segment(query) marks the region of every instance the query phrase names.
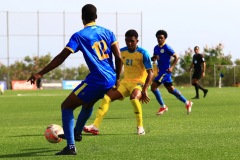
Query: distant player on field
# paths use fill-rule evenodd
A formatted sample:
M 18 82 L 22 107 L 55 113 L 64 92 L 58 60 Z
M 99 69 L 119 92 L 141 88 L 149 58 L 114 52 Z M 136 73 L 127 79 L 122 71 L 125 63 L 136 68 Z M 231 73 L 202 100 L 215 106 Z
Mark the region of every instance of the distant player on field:
M 172 72 L 179 58 L 179 57 L 174 51 L 166 42 L 167 36 L 167 32 L 163 30 L 159 30 L 158 32 L 157 30 L 156 36 L 158 43 L 159 44 L 154 47 L 154 52 L 153 54 L 152 61 L 157 61 L 159 71 L 157 76 L 154 80 L 151 86 L 151 89 L 160 105 L 160 108 L 156 115 L 161 115 L 168 110 L 168 107 L 165 105 L 158 88 L 161 84 L 164 84 L 169 93 L 173 94 L 174 96 L 186 105 L 187 113 L 188 115 L 191 111 L 191 108 L 193 104 L 192 102 L 187 100 L 177 89 L 173 87 L 172 80 L 171 75 L 172 77 Z M 170 61 L 172 56 L 174 59 L 172 64 L 171 66 Z
M 4 93 L 4 84 L 2 82 L 0 85 L 0 92 L 2 96 Z
M 81 133 L 86 122 L 90 116 L 92 112 L 92 108 L 95 102 L 103 98 L 104 94 L 115 85 L 120 76 L 121 68 L 122 68 L 121 55 L 116 38 L 112 31 L 96 25 L 95 21 L 97 18 L 97 10 L 95 6 L 90 4 L 88 4 L 82 7 L 82 21 L 85 28 L 73 34 L 70 39 L 65 48 L 44 68 L 39 72 L 31 76 L 31 77 L 27 80 L 34 84 L 36 80 L 40 78 L 45 74 L 62 64 L 69 55 L 76 52 L 81 51 L 87 64 L 90 71 L 85 80 L 82 81 L 63 102 L 61 105 L 62 117 L 63 128 L 64 132 L 64 137 L 67 141 L 67 146 L 61 151 L 55 154 L 58 155 L 75 155 L 77 154 L 75 145 L 75 141 L 81 141 L 82 137 Z M 73 110 L 82 105 L 83 106 L 77 120 L 76 124 L 74 129 L 74 117 Z M 114 69 L 113 54 L 115 59 L 115 64 L 116 70 Z
M 196 46 L 194 48 L 195 55 L 194 53 L 192 61 L 190 68 L 189 67 L 189 71 L 193 68 L 194 68 L 194 72 L 192 76 L 192 85 L 195 87 L 196 95 L 194 98 L 191 99 L 199 99 L 199 89 L 201 89 L 203 91 L 204 95 L 203 97 L 207 97 L 206 96 L 208 92 L 208 90 L 203 88 L 199 83 L 199 81 L 201 77 L 205 77 L 206 65 L 205 60 L 202 54 L 199 53 L 199 48 L 200 47 Z
M 133 110 L 136 117 L 137 123 L 137 135 L 144 135 L 145 133 L 143 126 L 142 109 L 140 101 L 144 103 L 148 103 L 150 99 L 149 99 L 147 91 L 149 86 L 152 81 L 153 77 L 153 73 L 150 56 L 146 50 L 138 46 L 137 47 L 138 39 L 138 33 L 134 30 L 128 30 L 125 35 L 125 41 L 127 46 L 121 49 L 122 61 L 124 65 L 124 76 L 120 83 L 120 85 L 117 89 L 113 89 L 107 92 L 104 97 L 97 112 L 95 120 L 93 124 L 89 126 L 84 126 L 84 131 L 90 133 L 95 134 L 99 134 L 99 128 L 101 123 L 109 108 L 111 102 L 118 99 L 122 99 L 126 97 L 130 97 L 131 104 L 133 105 Z

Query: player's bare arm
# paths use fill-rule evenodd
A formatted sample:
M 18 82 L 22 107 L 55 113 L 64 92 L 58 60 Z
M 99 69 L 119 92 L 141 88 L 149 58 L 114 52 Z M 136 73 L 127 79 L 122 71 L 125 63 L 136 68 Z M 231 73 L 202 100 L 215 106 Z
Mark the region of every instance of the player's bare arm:
M 69 49 L 65 48 L 51 61 L 51 62 L 39 72 L 35 74 L 34 74 L 26 81 L 30 81 L 32 85 L 33 84 L 34 84 L 36 80 L 40 78 L 45 74 L 54 69 L 63 63 L 68 56 L 72 53 Z
M 169 67 L 167 71 L 171 73 L 172 73 L 172 72 L 176 65 L 179 59 L 179 57 L 175 52 L 172 57 L 174 58 L 173 62 L 170 68 Z
M 145 83 L 142 89 L 142 95 L 141 99 L 142 103 L 148 103 L 150 100 L 149 96 L 148 98 L 148 93 L 147 92 L 148 88 L 150 85 L 153 79 L 154 75 L 153 70 L 152 69 L 148 69 L 147 71 L 148 75 L 146 79 Z
M 206 65 L 205 61 L 204 63 L 203 61 L 202 66 L 203 66 L 202 77 L 205 77 Z
M 121 54 L 118 43 L 116 43 L 112 45 L 112 49 L 115 59 L 116 75 L 116 86 L 118 85 L 120 77 L 121 72 L 123 65 L 121 58 Z

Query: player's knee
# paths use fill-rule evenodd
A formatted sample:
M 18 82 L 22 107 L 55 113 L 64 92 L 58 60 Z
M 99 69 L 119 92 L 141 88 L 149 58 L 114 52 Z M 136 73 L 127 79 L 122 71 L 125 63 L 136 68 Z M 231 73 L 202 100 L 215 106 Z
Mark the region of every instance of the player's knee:
M 172 90 L 168 90 L 168 93 L 173 94 L 174 94 L 174 91 Z
M 157 90 L 157 88 L 156 87 L 152 87 L 151 85 L 151 91 L 153 92 Z

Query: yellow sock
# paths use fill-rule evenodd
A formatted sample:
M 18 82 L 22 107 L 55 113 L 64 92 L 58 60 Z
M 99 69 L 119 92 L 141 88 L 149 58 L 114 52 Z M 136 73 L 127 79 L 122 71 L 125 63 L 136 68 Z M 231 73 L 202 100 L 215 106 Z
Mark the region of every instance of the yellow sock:
M 96 117 L 93 124 L 96 128 L 100 128 L 99 127 L 101 123 L 109 108 L 111 101 L 110 97 L 108 95 L 104 95 L 104 97 L 101 102 L 99 109 L 97 111 Z
M 131 103 L 133 106 L 133 110 L 136 117 L 137 123 L 137 127 L 143 127 L 143 122 L 142 113 L 142 109 L 140 101 L 137 99 L 133 99 L 132 98 Z

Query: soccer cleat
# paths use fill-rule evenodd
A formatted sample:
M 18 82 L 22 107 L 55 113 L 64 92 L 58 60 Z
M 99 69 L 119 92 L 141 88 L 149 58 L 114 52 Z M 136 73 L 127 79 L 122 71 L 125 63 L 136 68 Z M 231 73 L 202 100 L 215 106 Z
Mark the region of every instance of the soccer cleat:
M 208 90 L 206 89 L 202 92 L 204 92 L 204 96 L 205 98 L 208 92 Z
M 157 111 L 156 115 L 161 115 L 165 112 L 168 111 L 168 107 L 166 106 L 165 108 L 161 107 L 160 108 L 158 112 Z
M 193 103 L 194 102 L 188 101 L 187 106 L 186 104 L 187 114 L 190 114 Z
M 140 135 L 145 135 L 145 131 L 143 127 L 137 127 L 137 134 Z
M 82 133 L 80 132 L 74 131 L 74 138 L 76 142 L 77 140 L 79 143 L 82 139 Z M 63 139 L 67 139 L 66 138 L 64 134 L 59 134 L 58 137 Z
M 88 126 L 84 126 L 84 131 L 87 133 L 91 133 L 95 135 L 98 135 L 99 133 L 98 127 L 97 129 L 93 124 L 92 124 Z
M 70 149 L 68 146 L 66 147 L 61 151 L 56 153 L 55 155 L 77 155 L 76 148 L 74 147 Z
M 195 96 L 197 97 L 190 98 L 193 99 L 200 99 L 199 96 Z

